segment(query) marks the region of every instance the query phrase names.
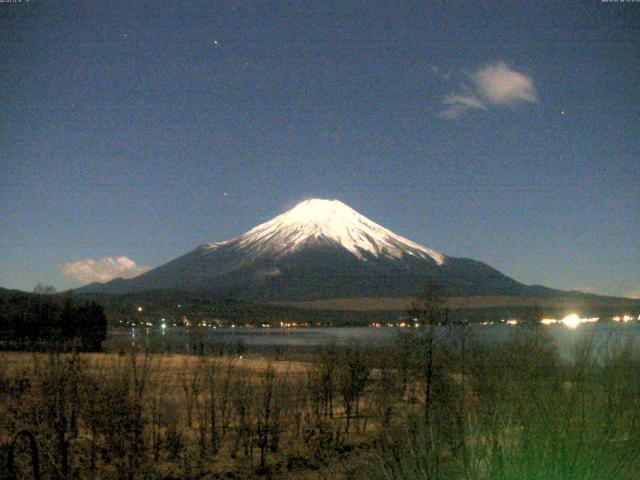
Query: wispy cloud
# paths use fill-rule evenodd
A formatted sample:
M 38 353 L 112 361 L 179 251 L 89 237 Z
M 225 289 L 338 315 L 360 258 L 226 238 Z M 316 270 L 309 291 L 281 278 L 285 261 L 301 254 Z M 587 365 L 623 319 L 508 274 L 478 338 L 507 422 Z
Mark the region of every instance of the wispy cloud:
M 485 110 L 493 106 L 507 106 L 522 102 L 532 103 L 537 101 L 537 95 L 533 80 L 529 77 L 512 69 L 504 61 L 486 65 L 467 77 L 470 79 L 467 84 L 462 85 L 460 92 L 451 92 L 443 97 L 442 102 L 447 107 L 438 114 L 444 118 L 453 119 L 469 110 L 476 109 Z
M 471 93 L 463 94 L 452 93 L 444 96 L 443 103 L 449 107 L 440 114 L 442 117 L 450 119 L 455 118 L 469 109 L 486 109 L 486 107 L 475 94 Z
M 149 270 L 149 267 L 137 265 L 135 261 L 125 256 L 112 257 L 107 256 L 96 259 L 88 258 L 78 260 L 61 265 L 60 270 L 63 276 L 81 283 L 104 282 L 111 280 L 118 277 L 129 278 L 139 275 Z

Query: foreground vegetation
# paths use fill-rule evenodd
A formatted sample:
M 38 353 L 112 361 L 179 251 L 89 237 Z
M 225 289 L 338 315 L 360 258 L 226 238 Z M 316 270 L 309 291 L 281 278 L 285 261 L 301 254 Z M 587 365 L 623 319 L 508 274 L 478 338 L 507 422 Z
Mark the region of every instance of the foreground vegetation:
M 640 350 L 632 343 L 596 347 L 592 337 L 581 340 L 570 361 L 563 361 L 543 329 L 531 327 L 514 328 L 510 342 L 490 347 L 478 345 L 464 327 L 451 327 L 445 340 L 428 331 L 399 334 L 391 346 L 373 349 L 362 345 L 325 348 L 305 357 L 218 355 L 184 356 L 130 351 L 112 354 L 54 353 L 0 353 L 0 478 L 34 478 L 34 461 L 42 478 L 252 478 L 509 479 L 631 479 L 640 478 Z
M 107 319 L 102 306 L 94 302 L 77 301 L 70 296 L 56 296 L 49 294 L 30 294 L 20 292 L 8 295 L 0 295 L 0 350 L 70 350 L 99 351 L 107 334 Z

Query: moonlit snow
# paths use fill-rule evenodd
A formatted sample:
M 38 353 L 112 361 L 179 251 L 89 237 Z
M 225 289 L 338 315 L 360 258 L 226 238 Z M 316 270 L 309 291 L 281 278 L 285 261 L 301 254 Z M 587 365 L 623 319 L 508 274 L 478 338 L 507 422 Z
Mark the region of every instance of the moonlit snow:
M 422 246 L 394 233 L 363 216 L 342 202 L 337 200 L 310 199 L 300 203 L 292 209 L 254 228 L 240 236 L 225 242 L 211 244 L 204 246 L 205 254 L 223 245 L 234 244 L 256 256 L 268 255 L 280 256 L 292 253 L 304 246 L 308 246 L 317 243 L 331 243 L 338 244 L 362 260 L 366 260 L 365 253 L 377 257 L 401 258 L 405 254 L 421 258 L 431 257 L 439 266 L 445 261 L 445 256 L 438 252 Z

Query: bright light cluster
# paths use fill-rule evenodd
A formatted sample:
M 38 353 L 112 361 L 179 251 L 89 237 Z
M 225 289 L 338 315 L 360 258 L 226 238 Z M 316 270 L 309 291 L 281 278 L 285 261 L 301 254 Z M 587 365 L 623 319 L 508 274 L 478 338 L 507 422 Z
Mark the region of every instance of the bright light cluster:
M 628 315 L 624 315 L 621 317 L 622 316 L 617 316 L 613 317 L 613 321 L 616 322 L 621 322 L 621 321 L 625 323 L 630 321 L 634 320 L 633 316 Z M 638 318 L 640 321 L 640 316 Z
M 560 320 L 553 318 L 544 318 L 539 322 L 544 325 L 561 324 L 567 327 L 573 329 L 577 328 L 580 324 L 585 323 L 591 323 L 596 322 L 600 319 L 598 317 L 584 318 L 574 313 L 566 316 Z
M 580 317 L 576 314 L 571 314 L 562 319 L 561 323 L 570 328 L 576 328 L 581 322 L 581 321 Z

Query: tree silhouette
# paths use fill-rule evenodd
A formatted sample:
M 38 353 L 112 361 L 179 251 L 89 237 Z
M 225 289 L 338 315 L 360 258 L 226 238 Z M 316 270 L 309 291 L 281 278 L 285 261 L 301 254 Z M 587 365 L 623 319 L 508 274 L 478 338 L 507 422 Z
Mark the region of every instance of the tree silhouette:
M 9 344 L 14 348 L 29 349 L 48 349 L 63 350 L 78 349 L 95 351 L 100 349 L 107 333 L 107 320 L 102 307 L 95 303 L 77 304 L 70 298 L 61 299 L 47 295 L 20 294 L 4 299 L 0 304 L 0 347 Z

